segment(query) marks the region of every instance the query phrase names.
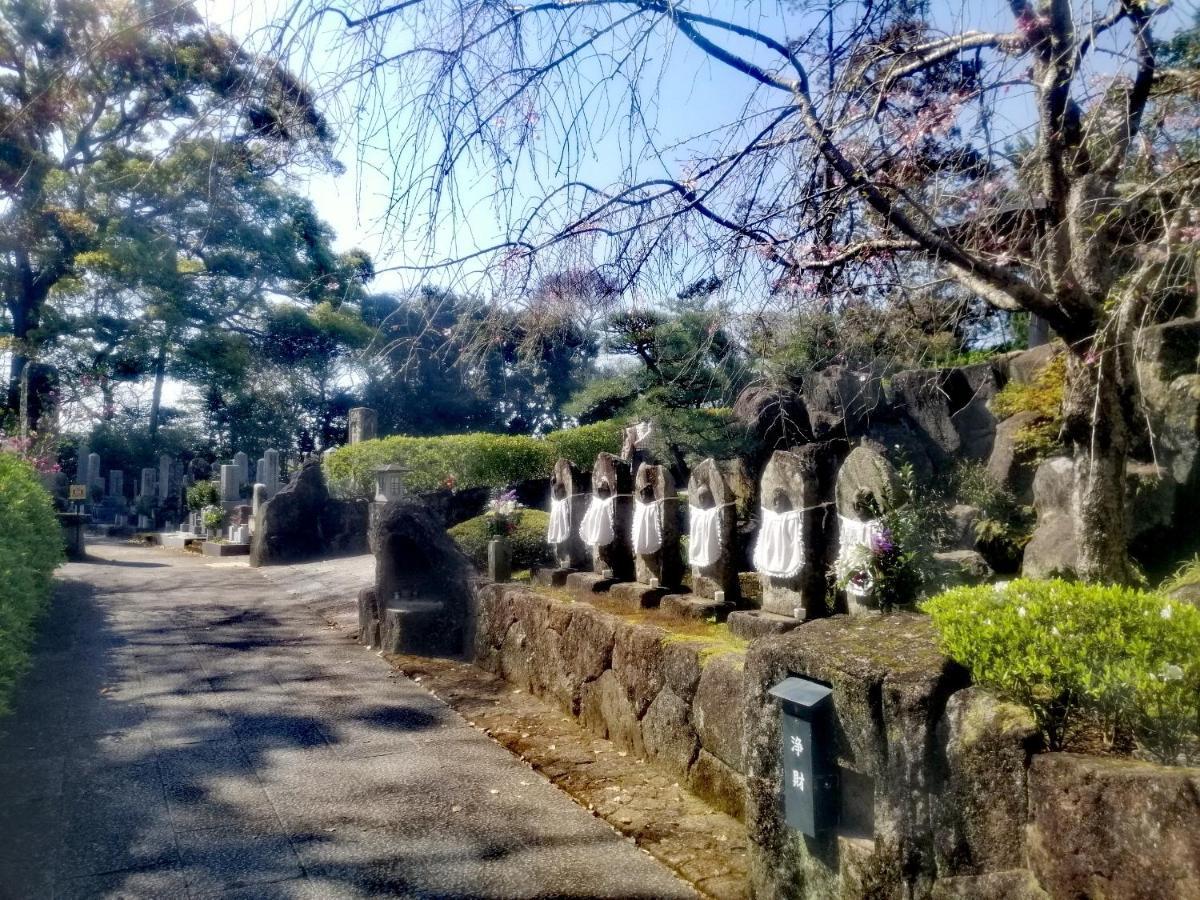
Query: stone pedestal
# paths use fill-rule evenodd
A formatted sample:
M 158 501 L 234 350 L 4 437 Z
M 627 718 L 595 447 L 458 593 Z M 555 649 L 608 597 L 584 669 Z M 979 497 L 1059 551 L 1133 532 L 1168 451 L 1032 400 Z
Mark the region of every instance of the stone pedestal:
M 781 515 L 789 511 L 799 511 L 801 564 L 793 575 L 783 576 L 759 572 L 762 589 L 762 609 L 769 613 L 803 619 L 821 615 L 827 611 L 827 573 L 836 553 L 836 511 L 832 503 L 834 492 L 837 457 L 830 443 L 810 443 L 790 451 L 775 451 L 763 472 L 760 493 L 762 508 L 758 540 L 764 539 L 763 528 L 769 514 Z
M 499 583 L 506 582 L 511 579 L 512 551 L 510 543 L 507 538 L 495 537 L 488 542 L 488 577 L 492 582 Z
M 363 441 L 375 439 L 377 435 L 378 416 L 376 411 L 370 408 L 362 407 L 349 409 L 348 416 L 348 442 L 353 445 Z
M 567 540 L 552 545 L 557 565 L 562 569 L 583 569 L 591 567 L 590 550 L 579 538 L 578 529 L 590 501 L 590 478 L 588 474 L 580 472 L 576 466 L 564 459 L 558 459 L 554 467 L 550 481 L 551 500 L 567 500 L 570 518 L 570 534 Z
M 688 495 L 689 509 L 689 563 L 692 574 L 692 593 L 701 598 L 714 599 L 718 591 L 723 591 L 724 602 L 736 604 L 741 596 L 736 563 L 736 498 L 716 461 L 710 457 L 694 468 L 689 479 Z M 720 549 L 716 559 L 703 565 L 693 562 L 695 550 L 691 545 L 694 536 L 693 519 L 696 510 L 705 510 L 716 508 L 719 521 Z
M 639 514 L 655 517 L 660 524 L 658 531 L 661 537 L 659 549 L 643 554 L 637 550 L 637 534 L 633 534 L 635 574 L 636 581 L 644 585 L 666 588 L 679 587 L 683 571 L 679 537 L 679 513 L 677 493 L 672 476 L 665 466 L 642 464 L 635 475 L 633 519 L 635 526 Z

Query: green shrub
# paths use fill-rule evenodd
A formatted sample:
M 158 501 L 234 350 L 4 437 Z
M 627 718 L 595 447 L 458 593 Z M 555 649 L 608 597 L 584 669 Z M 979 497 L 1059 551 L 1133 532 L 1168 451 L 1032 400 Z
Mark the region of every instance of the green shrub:
M 533 478 L 548 477 L 556 460 L 563 457 L 586 469 L 590 469 L 599 451 L 620 452 L 623 425 L 614 421 L 555 432 L 541 438 L 480 433 L 434 437 L 393 436 L 340 447 L 325 458 L 325 470 L 328 481 L 335 493 L 345 497 L 372 497 L 374 493 L 374 470 L 382 465 L 400 463 L 407 467 L 405 482 L 409 490 L 416 493 L 444 488 L 503 487 Z
M 956 467 L 953 478 L 953 495 L 957 501 L 978 508 L 981 514 L 974 527 L 974 537 L 991 566 L 998 571 L 1016 571 L 1024 547 L 1032 535 L 1035 518 L 1032 508 L 1020 503 L 1012 492 L 1003 487 L 981 462 L 963 461 Z
M 1015 452 L 1024 459 L 1037 463 L 1063 451 L 1060 435 L 1063 424 L 1062 410 L 1066 377 L 1066 354 L 1059 353 L 1037 373 L 1029 384 L 1010 382 L 991 400 L 991 409 L 999 418 L 1007 418 L 1021 412 L 1033 412 L 1037 417 L 1015 433 L 1013 445 Z
M 199 511 L 206 507 L 220 502 L 220 492 L 216 485 L 208 481 L 201 481 L 188 488 L 186 494 L 187 505 L 190 510 Z
M 1017 580 L 1006 586 L 957 587 L 922 604 L 939 631 L 944 652 L 969 668 L 977 682 L 1031 709 L 1050 749 L 1061 749 L 1071 730 L 1079 725 L 1096 727 L 1109 743 L 1131 735 L 1148 754 L 1166 763 L 1200 759 L 1200 608 L 1156 594 L 1130 588 L 1073 583 L 1055 579 L 1045 581 Z
M 17 679 L 26 666 L 35 620 L 50 596 L 53 569 L 63 560 L 63 539 L 50 496 L 44 489 L 32 467 L 14 454 L 0 452 L 0 713 L 6 712 L 8 699 Z
M 543 511 L 525 508 L 521 513 L 520 520 L 509 539 L 512 550 L 512 566 L 514 570 L 526 569 L 552 562 L 550 547 L 546 542 L 549 516 Z M 487 546 L 490 539 L 488 515 L 481 515 L 460 523 L 449 530 L 451 536 L 462 550 L 479 569 L 485 569 L 487 565 Z

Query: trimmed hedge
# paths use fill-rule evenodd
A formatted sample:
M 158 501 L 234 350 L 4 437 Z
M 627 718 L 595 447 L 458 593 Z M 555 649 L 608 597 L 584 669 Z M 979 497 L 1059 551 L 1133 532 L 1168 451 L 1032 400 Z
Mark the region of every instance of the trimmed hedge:
M 1131 736 L 1144 751 L 1164 763 L 1200 759 L 1200 610 L 1190 604 L 1132 588 L 1054 581 L 1017 580 L 1007 585 L 955 588 L 925 602 L 921 607 L 930 614 L 947 654 L 970 669 L 975 681 L 1031 709 L 1051 750 L 1069 746 L 1073 730 L 1092 728 L 1112 743 Z
M 63 538 L 50 495 L 43 487 L 33 467 L 12 453 L 0 452 L 0 714 L 7 712 L 9 699 L 18 678 L 27 666 L 29 648 L 34 635 L 34 623 L 50 596 L 53 570 L 64 558 Z
M 553 559 L 546 539 L 550 515 L 540 510 L 524 509 L 516 529 L 509 538 L 512 554 L 512 568 L 516 571 L 550 563 Z M 481 515 L 463 522 L 450 529 L 449 533 L 461 549 L 480 570 L 487 568 L 487 550 L 489 539 L 487 515 Z
M 551 433 L 542 438 L 481 433 L 433 437 L 393 436 L 340 447 L 327 456 L 324 464 L 327 481 L 335 494 L 345 498 L 370 498 L 374 496 L 374 470 L 381 465 L 401 463 L 407 466 L 406 486 L 415 493 L 450 487 L 458 490 L 479 487 L 506 487 L 530 479 L 549 476 L 557 459 L 565 458 L 589 470 L 599 452 L 617 453 L 621 446 L 623 425 L 616 420 Z

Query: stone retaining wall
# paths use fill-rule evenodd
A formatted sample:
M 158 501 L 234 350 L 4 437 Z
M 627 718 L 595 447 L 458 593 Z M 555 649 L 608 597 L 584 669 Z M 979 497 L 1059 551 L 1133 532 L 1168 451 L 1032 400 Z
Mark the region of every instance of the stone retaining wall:
M 713 654 L 711 641 L 673 634 L 655 625 L 632 622 L 589 605 L 553 599 L 512 585 L 488 585 L 478 592 L 475 616 L 474 663 L 527 691 L 550 700 L 594 732 L 608 738 L 624 750 L 675 773 L 693 792 L 739 819 L 743 815 L 745 791 L 742 730 L 743 654 L 735 651 Z

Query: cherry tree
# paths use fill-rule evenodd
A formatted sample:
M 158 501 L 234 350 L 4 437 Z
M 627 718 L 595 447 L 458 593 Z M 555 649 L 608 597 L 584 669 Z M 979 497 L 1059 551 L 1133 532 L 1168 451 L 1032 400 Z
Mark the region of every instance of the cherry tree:
M 331 41 L 343 55 L 345 82 L 355 86 L 360 146 L 388 147 L 393 188 L 388 213 L 407 235 L 425 229 L 427 254 L 415 265 L 468 267 L 500 290 L 564 260 L 589 259 L 609 282 L 633 291 L 663 273 L 716 274 L 753 296 L 779 301 L 877 297 L 915 278 L 946 281 L 1002 310 L 1029 312 L 1048 323 L 1068 349 L 1064 439 L 1075 459 L 1081 576 L 1116 581 L 1127 579 L 1126 460 L 1140 425 L 1134 368 L 1134 335 L 1163 297 L 1193 279 L 1197 217 L 1196 76 L 1169 64 L 1152 31 L 1182 27 L 1168 5 L 1147 0 L 1017 0 L 953 8 L 910 0 L 822 0 L 733 4 L 693 0 L 554 0 L 521 4 L 492 0 L 345 0 L 294 7 L 286 23 L 289 40 Z M 455 238 L 487 200 L 500 223 L 494 241 L 465 248 Z M 961 28 L 973 16 L 998 27 Z

